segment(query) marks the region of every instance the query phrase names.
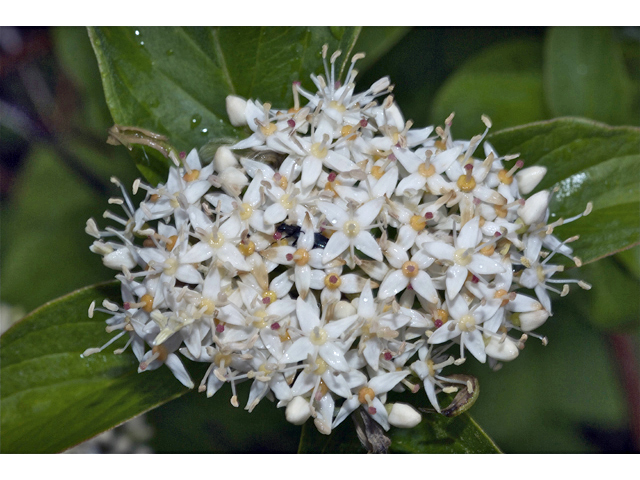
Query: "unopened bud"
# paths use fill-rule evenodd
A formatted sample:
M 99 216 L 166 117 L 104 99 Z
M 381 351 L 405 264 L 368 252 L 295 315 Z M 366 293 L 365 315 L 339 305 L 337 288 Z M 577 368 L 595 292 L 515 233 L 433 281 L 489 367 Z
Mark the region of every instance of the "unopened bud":
M 247 121 L 246 119 L 245 112 L 247 101 L 240 97 L 233 95 L 228 95 L 226 98 L 226 107 L 228 116 L 231 124 L 236 127 L 241 126 L 247 125 Z
M 400 428 L 412 428 L 419 424 L 422 419 L 421 414 L 410 405 L 403 403 L 397 403 L 385 406 L 388 411 L 388 420 L 390 425 Z
M 518 214 L 526 225 L 531 225 L 537 222 L 542 221 L 548 207 L 550 192 L 545 190 L 535 194 L 527 199 L 524 206 L 520 207 L 518 210 Z
M 525 195 L 531 192 L 538 185 L 545 175 L 547 171 L 546 167 L 540 166 L 533 166 L 521 170 L 515 174 L 520 192 Z
M 296 395 L 289 403 L 286 408 L 285 413 L 285 417 L 287 421 L 295 425 L 301 425 L 305 423 L 311 415 L 311 409 L 308 401 L 301 397 Z
M 516 342 L 509 337 L 506 336 L 502 338 L 491 337 L 485 348 L 486 353 L 488 356 L 500 361 L 512 361 L 518 356 L 519 350 Z
M 354 306 L 350 303 L 346 301 L 339 301 L 334 308 L 334 319 L 338 320 L 355 314 L 356 310 Z
M 519 318 L 519 328 L 524 332 L 532 331 L 544 324 L 549 317 L 549 311 L 542 309 L 536 311 L 520 313 Z
M 224 147 L 219 147 L 214 156 L 214 161 L 215 171 L 219 173 L 224 172 L 228 168 L 232 167 L 236 167 L 240 164 L 236 158 L 229 148 L 222 146 Z

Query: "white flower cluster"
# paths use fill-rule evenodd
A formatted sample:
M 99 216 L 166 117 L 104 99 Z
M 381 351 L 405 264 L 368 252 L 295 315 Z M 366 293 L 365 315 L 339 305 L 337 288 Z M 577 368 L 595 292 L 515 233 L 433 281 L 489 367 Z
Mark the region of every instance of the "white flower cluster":
M 467 354 L 493 365 L 516 358 L 528 335 L 551 315 L 550 291 L 566 294 L 571 281 L 550 278 L 563 269 L 548 262 L 557 252 L 581 263 L 569 247 L 551 234 L 563 219 L 547 224 L 551 193 L 543 190 L 525 199 L 547 172 L 544 167 L 525 168 L 516 156 L 500 157 L 486 141 L 482 157 L 474 156 L 491 125 L 485 116 L 486 131 L 466 142 L 451 138 L 452 114 L 441 128 L 412 129 L 393 100 L 389 78 L 383 78 L 361 93 L 355 94 L 355 54 L 343 85 L 336 78 L 337 51 L 328 64 L 326 46 L 323 52 L 326 76 L 311 76 L 318 92 L 310 93 L 294 82 L 294 108 L 279 111 L 266 103 L 229 96 L 226 107 L 233 125 L 247 125 L 254 134 L 230 148 L 219 148 L 212 163 L 203 167 L 195 149 L 175 168 L 171 168 L 167 182 L 156 187 L 134 182 L 134 191 L 146 189 L 146 197 L 136 209 L 126 193 L 110 202 L 121 205 L 127 218 L 108 212 L 104 215 L 123 226 L 100 231 L 92 218 L 87 223 L 87 232 L 97 238 L 90 250 L 102 255 L 105 266 L 121 271 L 122 306 L 106 301 L 100 310 L 110 313 L 107 331 L 121 330 L 106 346 L 86 350 L 85 355 L 98 352 L 125 334 L 140 363 L 139 371 L 152 370 L 165 363 L 184 386 L 194 386 L 181 358 L 210 364 L 198 388 L 211 396 L 229 382 L 234 406 L 238 406 L 236 383 L 253 381 L 245 408 L 251 411 L 265 396 L 286 407 L 286 420 L 300 425 L 312 416 L 318 429 L 326 435 L 361 405 L 386 430 L 389 426 L 412 427 L 420 421 L 420 413 L 405 404 L 386 405 L 387 391 L 419 391 L 421 383 L 432 406 L 440 412 L 437 393 L 467 386 L 460 378 L 444 376 L 443 369 L 464 363 Z M 521 288 L 532 289 L 536 294 L 518 293 Z

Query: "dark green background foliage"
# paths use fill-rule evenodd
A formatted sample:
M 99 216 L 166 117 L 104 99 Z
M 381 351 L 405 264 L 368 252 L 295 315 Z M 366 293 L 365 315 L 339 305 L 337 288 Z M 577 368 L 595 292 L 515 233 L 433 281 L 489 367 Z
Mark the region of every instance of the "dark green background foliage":
M 489 452 L 497 449 L 477 424 L 506 452 L 562 452 L 637 451 L 638 419 L 630 415 L 632 402 L 640 402 L 638 384 L 630 384 L 623 368 L 638 369 L 638 347 L 640 267 L 638 242 L 640 235 L 640 29 L 600 28 L 219 28 L 119 28 L 18 29 L 26 54 L 3 54 L 0 96 L 0 153 L 2 157 L 1 285 L 3 303 L 28 311 L 75 289 L 113 277 L 88 248 L 92 240 L 83 232 L 86 219 L 92 216 L 101 224 L 108 197 L 118 192 L 108 178 L 115 174 L 128 186 L 139 174 L 156 183 L 168 168 L 167 161 L 148 149 L 107 146 L 106 131 L 113 123 L 143 127 L 165 135 L 181 151 L 197 146 L 208 161 L 218 145 L 243 137 L 248 133 L 227 123 L 224 99 L 231 93 L 286 107 L 292 102 L 291 82 L 298 80 L 310 89 L 309 73 L 322 71 L 320 49 L 327 42 L 330 52 L 340 48 L 346 63 L 354 52 L 365 51 L 368 57 L 358 63 L 360 91 L 387 74 L 395 85 L 394 96 L 405 114 L 417 127 L 440 123 L 454 110 L 453 138 L 467 138 L 483 131 L 480 114 L 490 115 L 494 126 L 489 139 L 501 154 L 519 152 L 526 165 L 546 165 L 550 172 L 539 188 L 561 187 L 551 207 L 556 217 L 576 215 L 592 200 L 595 208 L 589 217 L 555 230 L 562 239 L 580 233 L 575 249 L 587 266 L 567 270 L 567 276 L 592 282 L 593 289 L 554 299 L 554 315 L 539 331 L 551 340 L 546 348 L 532 337 L 520 357 L 497 372 L 469 361 L 463 368 L 480 379 L 481 395 L 470 413 L 450 420 L 427 413 L 418 429 L 392 431 L 393 452 Z M 112 284 L 81 290 L 39 309 L 1 337 L 0 359 L 2 452 L 60 451 L 153 407 L 148 417 L 156 432 L 151 445 L 158 452 L 320 451 L 362 452 L 349 421 L 327 439 L 308 425 L 303 429 L 286 423 L 283 412 L 264 400 L 252 414 L 229 406 L 227 388 L 211 399 L 183 388 L 165 368 L 138 376 L 131 352 L 115 357 L 111 349 L 84 360 L 78 356 L 85 349 L 108 341 L 101 314 L 90 320 L 85 314 L 90 300 L 117 296 L 117 287 Z M 427 407 L 423 391 L 408 401 Z M 197 384 L 202 373 L 198 365 L 190 371 Z M 239 396 L 246 399 L 248 385 L 242 385 Z

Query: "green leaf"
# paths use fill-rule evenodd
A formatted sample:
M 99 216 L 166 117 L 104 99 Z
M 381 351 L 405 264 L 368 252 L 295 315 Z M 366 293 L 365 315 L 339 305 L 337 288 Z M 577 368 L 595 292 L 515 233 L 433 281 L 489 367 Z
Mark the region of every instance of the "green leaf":
M 591 264 L 584 267 L 582 274 L 592 284 L 592 288 L 585 296 L 590 305 L 588 320 L 597 327 L 610 331 L 640 326 L 640 304 L 635 294 L 640 291 L 640 279 L 624 267 L 624 263 L 618 262 L 617 255 Z
M 621 44 L 615 40 L 613 29 L 608 27 L 557 27 L 549 30 L 545 44 L 544 77 L 544 87 L 547 104 L 554 116 L 574 115 L 586 117 L 616 125 L 628 123 L 632 120 L 631 108 L 633 103 L 632 86 L 624 64 Z
M 27 316 L 8 330 L 0 339 L 0 428 L 2 432 L 1 453 L 44 453 L 59 452 L 187 392 L 166 367 L 140 375 L 137 372 L 138 363 L 130 348 L 121 355 L 114 355 L 113 350 L 124 345 L 125 339 L 119 339 L 111 348 L 83 359 L 80 354 L 87 348 L 103 345 L 116 334 L 107 334 L 103 328 L 107 315 L 97 312 L 91 320 L 87 315 L 87 309 L 91 301 L 99 303 L 105 298 L 120 298 L 119 286 L 114 282 L 85 288 L 44 305 Z
M 321 49 L 323 44 L 329 44 L 329 52 L 342 49 L 341 70 L 350 62 L 350 56 L 360 28 L 296 27 L 219 27 L 209 28 L 111 27 L 88 29 L 99 64 L 108 106 L 116 123 L 127 126 L 141 127 L 169 137 L 169 142 L 183 152 L 210 142 L 231 143 L 245 135 L 244 131 L 231 126 L 227 118 L 225 100 L 229 94 L 270 102 L 276 107 L 290 105 L 292 100 L 291 83 L 296 80 L 309 87 L 309 74 L 322 70 Z M 149 181 L 158 182 L 169 166 L 169 162 L 137 147 L 136 162 Z
M 549 169 L 547 174 L 537 189 L 559 188 L 550 205 L 551 221 L 560 217 L 567 218 L 583 212 L 588 201 L 593 201 L 593 211 L 589 217 L 559 227 L 553 232 L 563 239 L 580 234 L 580 240 L 572 244 L 575 254 L 588 263 L 638 244 L 640 240 L 640 173 L 639 167 L 640 129 L 632 127 L 612 127 L 588 120 L 573 118 L 563 118 L 526 125 L 493 133 L 487 138 L 501 155 L 520 153 L 526 166 L 543 165 Z
M 358 62 L 357 66 L 358 70 L 361 74 L 367 71 L 383 56 L 409 33 L 411 27 L 396 26 L 391 27 L 363 27 L 356 44 L 355 51 L 365 53 L 366 57 Z
M 391 428 L 386 434 L 391 439 L 390 453 L 500 453 L 500 449 L 467 413 L 451 418 L 434 413 L 432 414 L 423 414 L 423 421 L 417 426 L 410 429 Z M 328 436 L 319 433 L 311 421 L 307 422 L 303 427 L 298 453 L 362 453 L 366 452 L 357 437 L 352 419 L 347 419 Z
M 470 59 L 451 76 L 439 90 L 434 100 L 430 118 L 433 123 L 442 123 L 451 112 L 455 112 L 456 116 L 453 125 L 454 134 L 458 138 L 468 138 L 484 130 L 480 118 L 483 114 L 490 116 L 494 125 L 504 128 L 540 120 L 547 118 L 543 98 L 542 75 L 542 44 L 532 40 L 518 40 L 513 42 L 499 44 L 486 49 Z

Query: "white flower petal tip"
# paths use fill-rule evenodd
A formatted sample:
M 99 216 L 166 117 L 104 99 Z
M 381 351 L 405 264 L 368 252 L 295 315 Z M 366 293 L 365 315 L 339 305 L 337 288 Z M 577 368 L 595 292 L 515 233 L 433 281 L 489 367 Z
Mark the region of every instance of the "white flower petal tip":
M 526 200 L 524 205 L 518 208 L 518 214 L 522 220 L 527 225 L 531 225 L 542 220 L 543 219 L 548 207 L 550 196 L 550 191 L 544 190 L 533 195 Z
M 285 417 L 287 421 L 295 425 L 302 425 L 309 419 L 312 413 L 309 402 L 302 397 L 296 396 L 288 404 L 285 411 Z
M 518 171 L 515 175 L 520 193 L 524 195 L 528 194 L 534 190 L 546 174 L 548 168 L 541 166 L 532 166 Z
M 492 337 L 491 338 L 485 348 L 486 355 L 500 361 L 511 361 L 518 357 L 519 353 L 518 344 L 509 337 L 502 338 Z
M 421 422 L 422 418 L 421 414 L 410 405 L 402 403 L 395 403 L 390 406 L 386 405 L 388 412 L 388 421 L 390 425 L 400 428 L 412 428 L 416 426 Z
M 236 127 L 243 126 L 247 124 L 245 113 L 247 105 L 247 101 L 240 97 L 233 95 L 228 95 L 226 98 L 226 108 L 229 119 L 231 124 Z

